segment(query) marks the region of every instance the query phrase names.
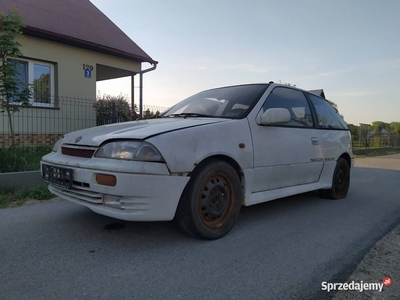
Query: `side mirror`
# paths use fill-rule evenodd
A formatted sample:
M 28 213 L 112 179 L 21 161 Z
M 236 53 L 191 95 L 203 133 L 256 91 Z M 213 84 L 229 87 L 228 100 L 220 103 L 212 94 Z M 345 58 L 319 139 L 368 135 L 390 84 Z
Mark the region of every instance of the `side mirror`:
M 264 113 L 260 114 L 259 115 L 257 119 L 257 123 L 261 125 L 282 125 L 290 121 L 291 118 L 289 110 L 288 110 L 284 108 L 269 108 L 271 109 L 267 109 Z

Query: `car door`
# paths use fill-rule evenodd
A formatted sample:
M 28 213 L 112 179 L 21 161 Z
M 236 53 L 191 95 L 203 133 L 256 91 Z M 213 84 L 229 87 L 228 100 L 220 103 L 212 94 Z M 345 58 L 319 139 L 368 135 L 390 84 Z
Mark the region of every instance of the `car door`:
M 284 108 L 288 110 L 291 118 L 286 124 L 263 126 L 254 121 L 250 123 L 252 132 L 254 155 L 254 176 L 252 190 L 253 193 L 311 183 L 318 181 L 323 167 L 323 151 L 319 143 L 317 129 L 313 127 L 314 122 L 309 103 L 303 92 L 299 90 L 286 87 L 276 87 L 270 93 L 258 114 L 261 114 L 270 108 Z
M 324 153 L 324 164 L 331 163 L 336 165 L 336 161 L 339 155 L 340 155 L 344 152 L 351 153 L 352 144 L 351 139 L 351 135 L 345 122 L 338 112 L 332 106 L 328 101 L 315 95 L 308 93 L 308 97 L 314 107 L 317 118 L 316 123 L 316 127 L 320 136 L 320 145 L 323 149 Z

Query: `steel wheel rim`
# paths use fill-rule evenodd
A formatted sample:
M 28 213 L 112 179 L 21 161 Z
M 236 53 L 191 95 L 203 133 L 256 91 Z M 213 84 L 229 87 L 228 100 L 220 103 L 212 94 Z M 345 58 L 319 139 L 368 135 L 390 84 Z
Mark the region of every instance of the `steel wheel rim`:
M 211 175 L 204 180 L 200 191 L 198 205 L 199 214 L 202 221 L 208 228 L 217 228 L 222 226 L 229 217 L 231 211 L 233 206 L 233 202 L 231 198 L 233 195 L 233 189 L 232 185 L 227 178 L 221 175 Z

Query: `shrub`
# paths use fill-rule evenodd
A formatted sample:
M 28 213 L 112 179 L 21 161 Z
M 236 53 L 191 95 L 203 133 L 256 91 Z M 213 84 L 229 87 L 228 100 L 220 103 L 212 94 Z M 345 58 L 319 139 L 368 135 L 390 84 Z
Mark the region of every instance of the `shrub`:
M 94 107 L 96 111 L 96 115 L 98 122 L 102 123 L 121 122 L 128 121 L 132 120 L 132 112 L 128 102 L 127 98 L 121 94 L 119 96 L 115 96 L 109 95 L 98 96 L 96 101 Z M 114 116 L 116 120 L 113 120 Z
M 40 163 L 41 157 L 51 152 L 52 148 L 49 146 L 31 146 L 27 147 L 20 147 L 0 148 L 0 173 L 25 171 L 38 170 L 40 167 Z

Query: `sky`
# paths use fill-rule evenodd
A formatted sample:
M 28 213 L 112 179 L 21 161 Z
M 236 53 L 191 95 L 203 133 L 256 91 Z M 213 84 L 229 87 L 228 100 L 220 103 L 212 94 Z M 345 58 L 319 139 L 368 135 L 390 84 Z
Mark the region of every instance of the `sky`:
M 190 0 L 90 0 L 151 57 L 159 63 L 155 71 L 144 74 L 143 97 L 145 105 L 168 107 L 202 90 L 223 86 L 248 83 L 287 82 L 303 89 L 324 89 L 326 97 L 337 104 L 340 112 L 348 123 L 356 124 L 377 121 L 391 122 L 400 120 L 400 0 L 283 0 L 279 1 L 261 0 L 204 0 L 200 1 Z M 130 77 L 116 80 L 98 82 L 97 89 L 101 94 L 130 95 Z M 135 76 L 135 92 L 138 96 L 139 76 Z M 142 64 L 144 69 L 152 65 Z M 139 97 L 135 96 L 136 104 Z

